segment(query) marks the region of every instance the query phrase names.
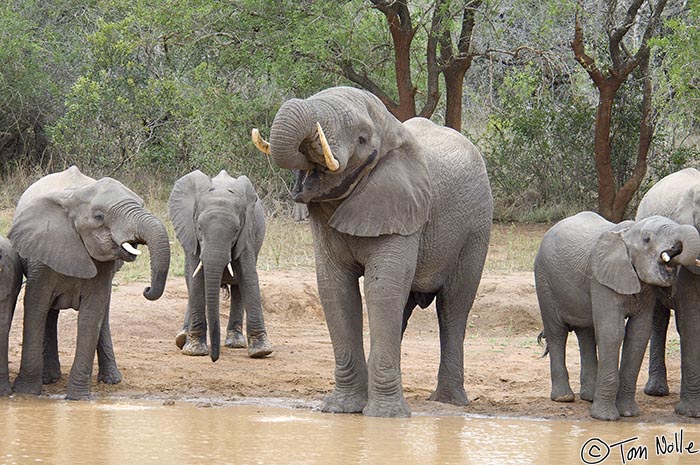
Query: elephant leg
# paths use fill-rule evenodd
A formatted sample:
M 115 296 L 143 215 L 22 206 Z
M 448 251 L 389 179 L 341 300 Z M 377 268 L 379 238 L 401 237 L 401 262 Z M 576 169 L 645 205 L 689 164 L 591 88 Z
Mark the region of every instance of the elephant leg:
M 78 321 L 77 340 L 74 359 L 69 376 L 66 399 L 73 400 L 89 399 L 93 366 L 99 338 L 103 322 L 109 302 L 109 294 L 104 296 L 104 292 L 99 292 L 83 299 L 78 315 Z
M 367 367 L 363 344 L 363 330 L 362 303 L 358 280 L 359 276 L 356 272 L 349 270 L 331 270 L 329 266 L 322 264 L 318 268 L 317 277 L 320 300 L 323 308 L 332 344 L 335 361 L 335 386 L 331 395 L 324 399 L 321 410 L 325 412 L 338 413 L 361 413 L 367 404 Z
M 593 315 L 595 330 L 596 344 L 598 351 L 598 363 L 595 389 L 593 402 L 590 411 L 592 417 L 601 420 L 616 420 L 620 417 L 616 402 L 618 390 L 620 384 L 619 371 L 619 355 L 625 332 L 625 324 L 623 310 L 624 304 L 617 301 L 623 299 L 611 290 L 601 290 L 601 292 L 592 295 Z
M 581 369 L 580 374 L 580 399 L 587 401 L 592 402 L 594 398 L 597 370 L 597 358 L 595 336 L 595 330 L 591 327 L 589 328 L 579 328 L 575 329 L 579 345 Z
M 680 335 L 681 351 L 681 380 L 680 401 L 674 409 L 680 415 L 691 417 L 700 417 L 700 340 L 697 335 L 700 330 L 700 276 L 692 275 L 686 268 L 681 268 L 676 283 L 677 289 L 675 301 L 676 302 L 675 315 L 677 328 Z
M 410 293 L 406 304 L 404 308 L 403 316 L 402 329 L 402 339 L 404 334 L 407 327 L 408 322 L 417 304 L 416 298 L 413 293 Z
M 119 384 L 122 380 L 122 375 L 116 364 L 116 359 L 114 353 L 109 322 L 109 302 L 101 325 L 97 348 L 98 366 L 98 381 L 107 384 Z
M 396 235 L 373 241 L 373 247 L 365 264 L 364 292 L 368 314 L 370 339 L 370 350 L 367 364 L 368 382 L 368 402 L 362 412 L 368 416 L 393 417 L 408 417 L 411 413 L 403 394 L 400 363 L 401 359 L 401 342 L 404 310 L 408 300 L 417 260 L 419 239 L 411 236 L 407 237 Z
M 196 276 L 192 276 L 199 261 L 193 254 L 186 257 L 185 275 L 188 292 L 188 299 L 185 324 L 187 328 L 182 349 L 183 354 L 191 356 L 205 356 L 209 354 L 209 350 L 206 341 L 206 330 L 204 280 L 204 273 L 200 271 Z M 176 344 L 183 338 L 179 337 L 176 340 Z
M 246 315 L 246 324 L 247 346 L 248 356 L 252 358 L 261 358 L 273 353 L 272 345 L 268 337 L 265 326 L 262 308 L 258 275 L 256 269 L 256 260 L 253 251 L 245 251 L 234 264 L 234 268 L 239 280 L 239 289 L 243 305 Z
M 619 372 L 620 383 L 617 394 L 616 403 L 619 414 L 624 417 L 639 416 L 639 408 L 635 399 L 638 376 L 651 333 L 654 299 L 652 298 L 646 308 L 641 310 L 637 315 L 629 318 L 626 325 Z
M 13 391 L 18 394 L 39 395 L 42 391 L 43 355 L 43 345 L 47 314 L 51 305 L 51 289 L 41 283 L 41 279 L 33 277 L 30 273 L 25 289 L 22 348 L 22 352 L 19 373 L 13 384 Z
M 44 337 L 43 348 L 43 367 L 42 380 L 43 384 L 55 384 L 61 377 L 61 369 L 58 350 L 57 328 L 59 313 L 59 309 L 51 309 L 47 314 Z
M 175 343 L 178 349 L 182 349 L 187 341 L 187 334 L 189 327 L 190 309 L 188 303 L 186 310 L 182 327 L 180 331 L 176 335 Z
M 670 317 L 670 310 L 659 301 L 657 300 L 653 315 L 652 331 L 649 346 L 649 355 L 648 380 L 644 388 L 645 394 L 652 396 L 665 396 L 669 395 L 669 389 L 667 379 L 667 371 L 665 361 L 665 356 L 667 333 Z
M 238 285 L 231 285 L 230 308 L 229 318 L 227 328 L 227 335 L 225 341 L 225 346 L 232 348 L 246 348 L 247 346 L 246 340 L 243 334 L 243 320 L 244 308 L 241 295 L 240 290 Z
M 9 334 L 15 309 L 16 299 L 16 295 L 14 301 L 9 297 L 0 301 L 0 397 L 9 396 L 12 391 L 9 379 L 9 362 L 8 358 L 9 348 Z

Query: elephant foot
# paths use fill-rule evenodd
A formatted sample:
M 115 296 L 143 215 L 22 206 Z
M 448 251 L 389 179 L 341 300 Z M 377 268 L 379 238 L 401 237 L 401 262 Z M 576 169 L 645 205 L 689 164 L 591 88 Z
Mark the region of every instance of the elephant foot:
M 40 378 L 35 381 L 28 381 L 23 378 L 21 374 L 15 379 L 12 388 L 13 392 L 18 395 L 28 395 L 37 396 L 42 393 L 42 383 Z
M 593 401 L 590 410 L 590 415 L 594 418 L 599 420 L 610 421 L 614 421 L 619 419 L 620 415 L 615 403 L 611 402 Z
M 115 365 L 108 368 L 103 369 L 99 369 L 97 378 L 98 382 L 111 385 L 119 384 L 122 380 L 122 375 L 119 369 Z
M 12 390 L 9 381 L 3 381 L 5 382 L 0 382 L 0 397 L 6 397 L 11 395 L 12 394 Z
M 272 346 L 265 331 L 256 335 L 248 335 L 248 356 L 251 358 L 261 358 L 270 355 L 273 351 Z
M 696 418 L 700 417 L 700 400 L 686 400 L 682 399 L 676 406 L 674 410 L 679 415 Z
M 60 366 L 55 366 L 51 367 L 45 367 L 42 373 L 42 383 L 45 385 L 54 384 L 60 380 L 62 375 L 61 373 Z
M 573 392 L 569 386 L 564 387 L 566 388 L 553 388 L 550 395 L 551 400 L 557 402 L 565 402 L 567 403 L 575 401 L 575 396 Z
M 618 412 L 622 417 L 630 417 L 639 416 L 640 412 L 639 407 L 636 401 L 632 397 L 632 399 L 617 400 L 616 405 Z
M 178 349 L 182 349 L 186 343 L 187 341 L 187 333 L 185 329 L 183 329 L 176 335 L 175 342 L 175 343 L 178 348 Z
M 324 399 L 321 409 L 322 412 L 333 413 L 361 413 L 367 404 L 367 397 L 366 390 L 361 393 L 344 393 L 340 392 L 336 389 L 332 394 Z
M 95 400 L 95 395 L 91 394 L 89 390 L 87 392 L 83 390 L 74 390 L 68 389 L 67 394 L 65 398 L 66 400 L 79 401 L 84 401 Z
M 585 401 L 592 402 L 593 402 L 595 389 L 593 388 L 584 388 L 586 387 L 582 388 L 580 394 L 580 398 Z
M 190 334 L 186 334 L 186 340 L 187 340 L 182 349 L 182 353 L 189 356 L 205 356 L 209 354 L 209 350 L 205 340 L 205 336 L 193 336 Z
M 467 406 L 469 402 L 465 391 L 463 387 L 453 388 L 445 388 L 439 385 L 438 386 L 435 391 L 429 396 L 429 400 L 460 406 Z
M 225 346 L 231 348 L 246 348 L 247 346 L 246 340 L 241 330 L 237 329 L 227 331 L 227 336 L 225 340 Z
M 387 401 L 369 400 L 363 411 L 364 416 L 395 418 L 407 418 L 411 417 L 411 411 L 403 396 L 399 401 Z
M 669 388 L 667 383 L 665 379 L 658 380 L 650 378 L 646 384 L 644 388 L 644 394 L 651 396 L 659 396 L 661 397 L 669 395 Z

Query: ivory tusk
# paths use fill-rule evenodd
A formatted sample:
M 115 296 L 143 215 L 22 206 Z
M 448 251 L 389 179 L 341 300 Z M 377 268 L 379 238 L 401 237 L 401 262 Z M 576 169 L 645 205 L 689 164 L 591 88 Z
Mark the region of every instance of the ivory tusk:
M 235 276 L 234 273 L 231 263 L 228 263 L 227 268 L 229 272 L 232 277 Z
M 671 261 L 671 257 L 670 256 L 667 252 L 663 252 L 661 255 L 661 259 L 662 259 L 664 263 L 668 263 Z
M 141 254 L 142 252 L 137 249 L 127 242 L 121 243 L 121 247 L 131 254 L 137 256 Z
M 270 153 L 270 144 L 262 138 L 258 129 L 253 127 L 251 134 L 252 140 L 256 148 L 267 155 L 271 154 Z
M 700 259 L 696 259 L 695 262 L 695 266 L 700 267 Z
M 202 268 L 203 267 L 203 263 L 200 261 L 197 266 L 193 274 L 192 275 L 193 278 L 197 275 Z
M 319 138 L 323 151 L 325 162 L 327 166 L 330 171 L 337 171 L 339 167 L 339 162 L 335 158 L 332 153 L 331 149 L 329 145 L 326 137 L 319 122 L 317 122 L 317 130 Z

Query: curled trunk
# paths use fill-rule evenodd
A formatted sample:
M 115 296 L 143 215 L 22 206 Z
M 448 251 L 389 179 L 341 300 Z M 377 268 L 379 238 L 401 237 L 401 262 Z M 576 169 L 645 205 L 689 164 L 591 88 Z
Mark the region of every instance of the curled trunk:
M 316 122 L 308 105 L 304 100 L 293 99 L 284 103 L 278 112 L 272 124 L 270 135 L 270 154 L 278 166 L 287 169 L 308 170 L 314 167 L 298 149 L 304 140 L 314 136 L 316 131 Z
M 696 261 L 700 255 L 700 235 L 694 226 L 687 225 L 681 225 L 674 239 L 678 241 L 682 244 L 682 252 L 676 256 L 673 261 L 681 265 L 688 266 L 692 266 L 696 265 Z
M 150 286 L 146 287 L 143 292 L 144 297 L 149 300 L 156 300 L 162 296 L 164 290 L 170 263 L 170 244 L 168 235 L 165 227 L 161 221 L 153 215 L 149 213 L 142 213 L 137 220 L 138 227 L 137 238 L 145 242 L 149 249 L 150 255 L 151 281 Z

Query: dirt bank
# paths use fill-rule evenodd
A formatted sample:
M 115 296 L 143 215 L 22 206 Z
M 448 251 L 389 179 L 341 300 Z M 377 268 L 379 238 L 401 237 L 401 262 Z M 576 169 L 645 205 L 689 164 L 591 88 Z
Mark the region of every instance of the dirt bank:
M 245 350 L 223 348 L 220 360 L 214 364 L 206 357 L 186 357 L 175 348 L 174 337 L 181 325 L 186 303 L 187 294 L 183 277 L 170 278 L 163 299 L 149 303 L 142 296 L 143 283 L 116 285 L 113 290 L 111 324 L 117 360 L 124 377 L 121 385 L 111 386 L 93 383 L 93 392 L 99 397 L 115 397 L 201 400 L 205 402 L 256 398 L 315 408 L 333 388 L 333 359 L 332 348 L 316 292 L 314 271 L 271 271 L 260 273 L 267 327 L 275 352 L 271 358 L 254 360 L 247 357 Z M 466 407 L 453 407 L 426 400 L 435 384 L 439 357 L 438 328 L 434 309 L 415 310 L 403 343 L 402 369 L 405 394 L 414 414 L 468 414 L 540 417 L 574 420 L 588 418 L 589 403 L 578 400 L 567 405 L 549 401 L 549 361 L 541 357 L 543 350 L 535 341 L 541 328 L 532 273 L 518 272 L 505 274 L 488 273 L 484 277 L 470 318 L 465 350 L 465 384 L 471 403 Z M 646 377 L 646 365 L 640 378 L 638 400 L 643 414 L 639 417 L 622 421 L 665 422 L 692 422 L 672 413 L 679 396 L 679 353 L 676 331 L 670 331 L 669 375 L 671 395 L 665 398 L 651 398 L 640 392 Z M 73 357 L 77 312 L 66 310 L 60 317 L 60 351 L 64 377 L 58 384 L 45 387 L 46 394 L 65 394 L 67 374 Z M 10 367 L 13 378 L 19 368 L 22 307 L 20 303 L 11 336 Z M 575 337 L 571 335 L 568 356 L 573 390 L 578 391 L 578 352 Z

